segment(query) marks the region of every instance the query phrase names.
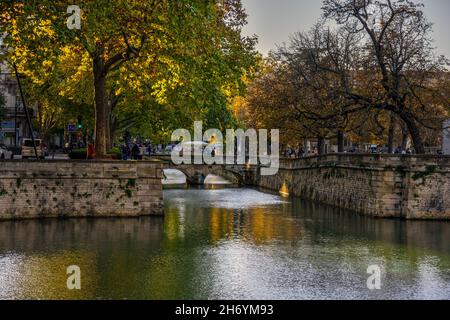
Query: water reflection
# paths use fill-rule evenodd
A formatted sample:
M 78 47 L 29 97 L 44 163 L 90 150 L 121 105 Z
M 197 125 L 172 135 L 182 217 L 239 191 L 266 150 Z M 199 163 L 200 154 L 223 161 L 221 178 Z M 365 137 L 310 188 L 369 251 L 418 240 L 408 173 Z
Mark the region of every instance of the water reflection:
M 450 299 L 450 224 L 443 222 L 408 222 L 396 220 L 376 220 L 338 209 L 297 199 L 287 199 L 249 189 L 224 189 L 220 190 L 165 190 L 166 216 L 162 218 L 83 220 L 58 220 L 7 222 L 0 223 L 0 298 L 93 299 L 125 298 L 144 299 L 356 299 L 411 299 Z M 367 266 L 378 263 L 383 269 L 382 290 L 373 292 L 366 288 Z M 66 267 L 74 264 L 80 266 L 82 271 L 82 291 L 70 291 L 66 289 Z
M 231 185 L 232 183 L 224 178 L 216 175 L 210 174 L 205 179 L 204 184 L 207 185 Z
M 187 183 L 187 179 L 185 174 L 178 170 L 174 169 L 165 169 L 164 172 L 164 179 L 162 180 L 162 184 L 165 185 L 184 185 Z

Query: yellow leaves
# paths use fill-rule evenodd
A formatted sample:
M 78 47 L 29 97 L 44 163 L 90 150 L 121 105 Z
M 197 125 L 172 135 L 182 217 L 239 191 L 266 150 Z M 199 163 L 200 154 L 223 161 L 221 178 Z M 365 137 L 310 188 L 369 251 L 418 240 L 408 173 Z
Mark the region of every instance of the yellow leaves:
M 159 81 L 152 86 L 153 91 L 152 94 L 155 98 L 156 100 L 159 104 L 163 104 L 167 103 L 167 99 L 166 94 L 168 86 L 168 82 L 166 79 L 162 79 L 164 80 Z
M 53 66 L 53 62 L 48 60 L 44 60 L 46 61 L 43 61 L 42 66 L 45 68 L 51 68 Z
M 168 57 L 164 56 L 159 56 L 157 60 L 163 63 L 168 66 L 167 67 L 168 72 L 170 72 L 170 76 L 168 79 L 168 87 L 175 89 L 178 84 L 180 83 L 181 79 L 181 66 L 174 60 Z
M 153 24 L 152 22 L 151 27 L 153 30 L 164 31 L 165 29 L 162 25 L 154 23 Z
M 120 95 L 124 92 L 123 88 L 118 88 L 120 89 L 115 90 L 114 94 L 116 95 L 114 96 L 119 96 Z
M 44 37 L 53 38 L 55 34 L 55 33 L 52 27 L 51 22 L 50 20 L 40 20 L 37 25 L 33 30 L 33 31 L 37 37 Z
M 88 71 L 88 67 L 84 64 L 83 64 L 79 66 L 77 70 L 77 73 L 81 73 L 86 72 Z
M 59 84 L 60 90 L 58 95 L 70 99 L 73 97 L 78 97 L 81 92 L 84 98 L 91 100 L 91 85 L 92 73 L 91 60 L 89 54 L 79 46 L 71 45 L 69 46 L 65 46 L 61 48 L 61 53 L 58 57 L 58 66 L 57 73 L 61 75 L 61 81 Z
M 43 38 L 52 39 L 55 34 L 51 26 L 51 22 L 48 20 L 35 20 L 31 17 L 26 22 L 31 28 L 31 33 L 20 31 L 18 22 L 14 19 L 10 20 L 7 26 L 6 31 L 12 39 L 14 44 L 8 52 L 8 58 L 9 62 L 17 66 L 19 73 L 25 76 L 35 84 L 40 85 L 44 84 L 46 80 L 53 71 L 54 65 L 54 61 L 52 61 L 49 54 L 52 49 L 45 45 L 44 42 L 38 42 L 33 46 L 28 46 L 28 41 Z
M 68 46 L 65 46 L 61 48 L 62 56 L 68 56 L 72 54 L 73 54 L 74 51 L 73 51 L 72 47 Z

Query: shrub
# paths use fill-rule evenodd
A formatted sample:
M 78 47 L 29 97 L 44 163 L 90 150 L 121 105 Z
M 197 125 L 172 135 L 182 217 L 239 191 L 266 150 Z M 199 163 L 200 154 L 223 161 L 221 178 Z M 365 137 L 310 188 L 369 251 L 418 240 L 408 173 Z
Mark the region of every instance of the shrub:
M 115 147 L 110 150 L 109 155 L 113 157 L 112 158 L 117 160 L 121 160 L 121 149 L 119 147 Z

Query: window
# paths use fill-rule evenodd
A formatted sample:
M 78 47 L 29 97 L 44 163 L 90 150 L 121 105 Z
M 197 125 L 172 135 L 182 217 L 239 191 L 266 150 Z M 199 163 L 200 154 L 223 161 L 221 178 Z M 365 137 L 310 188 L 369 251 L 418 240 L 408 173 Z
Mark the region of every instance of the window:
M 33 147 L 33 141 L 28 139 L 23 141 L 23 146 L 28 147 Z M 35 140 L 36 147 L 39 147 L 40 146 L 40 142 L 39 140 Z

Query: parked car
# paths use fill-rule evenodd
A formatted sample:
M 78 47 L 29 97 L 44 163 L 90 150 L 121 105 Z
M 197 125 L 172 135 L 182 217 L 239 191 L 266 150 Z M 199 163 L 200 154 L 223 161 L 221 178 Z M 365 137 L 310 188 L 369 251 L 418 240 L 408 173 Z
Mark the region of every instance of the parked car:
M 0 159 L 13 159 L 14 157 L 14 156 L 13 152 L 9 150 L 6 146 L 2 145 L 0 145 Z
M 36 156 L 34 148 L 32 139 L 23 139 L 22 143 L 21 150 L 22 159 L 35 158 L 36 158 Z M 38 139 L 34 139 L 36 146 L 37 154 L 39 159 L 45 159 L 46 150 L 42 142 L 42 140 Z

